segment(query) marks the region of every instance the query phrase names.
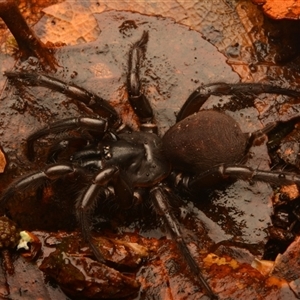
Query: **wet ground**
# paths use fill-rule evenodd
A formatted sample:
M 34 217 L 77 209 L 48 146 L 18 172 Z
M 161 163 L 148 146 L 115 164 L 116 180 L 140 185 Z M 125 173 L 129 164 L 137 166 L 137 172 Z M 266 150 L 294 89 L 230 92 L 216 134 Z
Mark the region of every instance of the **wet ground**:
M 193 4 L 188 8 L 182 8 L 176 1 L 169 7 L 160 3 L 155 7 L 141 6 L 138 11 L 172 16 L 176 20 L 192 26 L 195 31 L 169 18 L 142 15 L 136 12 L 106 11 L 100 14 L 92 14 L 95 3 L 90 4 L 90 15 L 96 34 L 92 41 L 74 46 L 65 46 L 56 51 L 58 66 L 54 76 L 69 83 L 81 86 L 108 100 L 118 111 L 124 123 L 136 128 L 138 124 L 126 100 L 126 77 L 128 52 L 132 43 L 138 40 L 144 30 L 149 30 L 149 40 L 141 73 L 144 90 L 152 105 L 161 136 L 175 121 L 176 114 L 190 93 L 199 85 L 215 82 L 261 81 L 296 88 L 299 79 L 298 66 L 298 46 L 292 37 L 298 34 L 288 30 L 292 25 L 288 22 L 279 23 L 265 19 L 257 7 L 246 1 L 240 1 L 226 4 L 221 1 L 216 3 Z M 277 249 L 279 229 L 271 242 L 269 228 L 274 226 L 273 199 L 280 193 L 268 184 L 238 181 L 191 197 L 185 194 L 179 193 L 182 199 L 178 204 L 178 214 L 191 250 L 205 271 L 212 287 L 223 299 L 231 298 L 236 299 L 254 297 L 258 299 L 293 299 L 294 295 L 284 280 L 295 281 L 297 276 L 279 279 L 263 275 L 249 266 L 254 257 L 270 259 L 266 255 L 266 245 L 271 245 L 270 257 Z M 1 146 L 8 160 L 6 170 L 1 176 L 1 189 L 5 188 L 13 179 L 32 170 L 41 170 L 45 165 L 47 150 L 57 135 L 36 143 L 37 156 L 35 162 L 29 162 L 25 154 L 25 138 L 34 130 L 60 119 L 89 113 L 83 106 L 61 94 L 39 87 L 30 87 L 20 83 L 12 84 L 1 74 L 0 78 L 3 89 L 1 96 Z M 177 253 L 173 242 L 165 239 L 165 233 L 159 228 L 160 222 L 144 208 L 119 214 L 110 210 L 113 205 L 108 204 L 103 217 L 111 216 L 108 221 L 100 219 L 99 229 L 108 229 L 105 235 L 110 236 L 112 230 L 122 236 L 124 232 L 130 231 L 153 239 L 149 257 L 137 274 L 137 282 L 143 286 L 137 295 L 134 288 L 131 298 L 146 299 L 156 298 L 199 299 L 202 295 Z M 9 202 L 5 211 L 22 229 L 55 231 L 60 230 L 72 231 L 77 229 L 74 211 L 74 197 L 72 181 L 63 181 L 56 184 L 53 190 L 49 188 L 37 192 L 29 190 L 28 195 L 19 195 Z M 297 102 L 281 96 L 264 95 L 256 98 L 211 97 L 204 107 L 223 110 L 237 120 L 244 132 L 252 132 L 275 120 L 287 121 L 297 116 L 299 107 Z M 247 165 L 260 169 L 279 168 L 294 168 L 276 156 L 280 142 L 276 142 L 270 159 L 268 149 L 268 142 L 266 138 L 261 144 L 251 148 Z M 45 39 L 58 29 L 66 28 L 57 21 L 51 11 L 35 26 L 35 30 Z M 2 71 L 14 69 L 15 59 L 7 54 L 1 54 Z M 295 213 L 288 216 L 284 226 L 280 223 L 280 228 L 296 234 L 291 228 L 298 221 Z M 279 218 L 290 211 L 297 211 L 297 203 L 291 208 L 287 201 L 281 201 Z M 51 299 L 63 299 L 63 294 L 53 296 L 50 292 L 52 284 L 43 288 L 42 296 Z M 230 263 L 211 263 L 210 251 L 216 253 Z M 39 69 L 34 60 L 19 67 L 24 70 L 34 71 Z M 76 17 L 85 11 L 80 5 L 71 10 Z M 3 297 L 18 291 L 13 288 L 8 291 L 3 287 Z M 136 238 L 141 245 L 149 246 L 149 241 L 141 239 L 136 234 Z M 39 233 L 45 247 L 48 233 Z M 17 258 L 15 269 L 21 268 L 23 263 Z M 43 277 L 37 269 L 33 269 L 34 277 Z M 65 11 L 70 12 L 70 3 L 65 2 Z M 81 42 L 88 40 L 86 36 L 74 39 Z M 289 243 L 284 241 L 284 247 L 278 249 L 283 252 Z M 71 193 L 64 193 L 71 186 Z M 33 294 L 38 290 L 32 286 Z

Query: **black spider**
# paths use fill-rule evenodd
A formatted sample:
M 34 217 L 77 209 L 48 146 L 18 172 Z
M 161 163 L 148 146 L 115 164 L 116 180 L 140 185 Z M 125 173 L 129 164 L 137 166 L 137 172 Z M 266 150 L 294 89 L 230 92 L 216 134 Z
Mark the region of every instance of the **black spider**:
M 232 95 L 270 93 L 282 94 L 299 98 L 300 92 L 273 86 L 260 84 L 234 84 L 218 83 L 201 86 L 191 94 L 177 115 L 177 123 L 169 129 L 163 137 L 158 136 L 151 106 L 148 100 L 141 91 L 139 76 L 139 67 L 143 58 L 149 36 L 148 32 L 144 32 L 141 38 L 133 45 L 129 53 L 127 83 L 129 101 L 140 122 L 140 131 L 132 132 L 122 124 L 114 108 L 106 101 L 80 87 L 68 85 L 54 78 L 45 75 L 22 72 L 6 72 L 5 74 L 9 79 L 23 82 L 30 85 L 44 86 L 61 92 L 94 108 L 99 107 L 110 115 L 109 119 L 100 118 L 82 117 L 65 119 L 54 123 L 33 133 L 27 139 L 29 160 L 35 159 L 34 142 L 41 137 L 70 130 L 85 129 L 89 134 L 80 138 L 80 146 L 73 154 L 68 163 L 60 163 L 60 155 L 75 139 L 67 139 L 54 145 L 49 154 L 49 163 L 44 170 L 25 175 L 12 183 L 3 194 L 0 200 L 1 207 L 15 194 L 42 185 L 47 181 L 53 181 L 59 178 L 78 174 L 84 177 L 92 176 L 89 186 L 82 191 L 76 205 L 77 216 L 84 237 L 89 243 L 95 256 L 99 261 L 104 262 L 104 258 L 93 243 L 91 233 L 91 217 L 97 200 L 111 197 L 118 199 L 120 208 L 128 209 L 142 198 L 141 190 L 146 189 L 152 201 L 155 212 L 163 218 L 166 227 L 180 250 L 182 255 L 193 273 L 198 279 L 207 295 L 213 300 L 217 297 L 203 276 L 199 267 L 190 252 L 182 236 L 179 223 L 170 207 L 171 197 L 168 186 L 170 182 L 176 188 L 194 192 L 202 188 L 210 187 L 222 180 L 228 178 L 269 182 L 280 185 L 294 183 L 300 186 L 300 176 L 296 174 L 258 170 L 243 165 L 244 158 L 254 139 L 270 131 L 276 124 L 269 124 L 264 130 L 249 134 L 243 133 L 237 123 L 226 114 L 211 110 L 199 111 L 204 102 L 212 95 Z

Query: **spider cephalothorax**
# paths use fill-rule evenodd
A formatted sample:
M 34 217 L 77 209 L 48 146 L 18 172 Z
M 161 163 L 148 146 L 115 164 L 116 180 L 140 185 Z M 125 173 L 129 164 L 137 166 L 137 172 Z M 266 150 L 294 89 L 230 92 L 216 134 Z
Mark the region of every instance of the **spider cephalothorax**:
M 42 185 L 47 181 L 52 182 L 59 178 L 78 174 L 84 178 L 91 178 L 87 186 L 80 191 L 76 207 L 77 217 L 84 237 L 89 243 L 96 258 L 103 262 L 104 258 L 93 242 L 91 232 L 91 218 L 96 202 L 109 197 L 116 199 L 121 208 L 128 209 L 138 201 L 133 201 L 137 197 L 143 198 L 140 189 L 146 189 L 148 197 L 152 199 L 154 211 L 162 217 L 170 234 L 175 240 L 186 262 L 203 287 L 205 293 L 212 299 L 216 297 L 189 250 L 181 233 L 180 225 L 171 208 L 172 198 L 168 188 L 170 183 L 177 189 L 181 188 L 193 192 L 200 188 L 210 187 L 221 179 L 226 178 L 271 182 L 276 184 L 295 183 L 300 185 L 300 178 L 297 174 L 257 170 L 243 165 L 248 150 L 255 138 L 275 127 L 271 124 L 261 131 L 250 134 L 243 133 L 237 123 L 230 117 L 222 113 L 211 110 L 198 112 L 201 107 L 210 95 L 276 93 L 296 97 L 300 97 L 300 92 L 273 86 L 258 84 L 234 84 L 218 83 L 200 87 L 192 93 L 177 115 L 177 123 L 168 130 L 164 136 L 159 138 L 150 102 L 142 92 L 139 72 L 150 34 L 144 30 L 140 39 L 131 47 L 128 59 L 127 86 L 130 104 L 140 122 L 140 131 L 134 131 L 122 125 L 115 110 L 109 103 L 95 95 L 79 87 L 71 86 L 50 76 L 19 71 L 5 72 L 6 76 L 12 81 L 23 82 L 30 85 L 44 86 L 64 93 L 86 104 L 90 104 L 105 111 L 110 117 L 106 119 L 99 117 L 80 117 L 64 119 L 50 124 L 46 127 L 33 132 L 27 139 L 28 158 L 32 161 L 35 157 L 34 142 L 47 135 L 69 131 L 88 132 L 88 134 L 76 138 L 82 141 L 67 162 L 60 162 L 60 156 L 75 138 L 70 138 L 60 141 L 50 150 L 47 166 L 41 171 L 35 171 L 16 180 L 8 187 L 1 197 L 0 204 L 4 205 L 14 194 Z

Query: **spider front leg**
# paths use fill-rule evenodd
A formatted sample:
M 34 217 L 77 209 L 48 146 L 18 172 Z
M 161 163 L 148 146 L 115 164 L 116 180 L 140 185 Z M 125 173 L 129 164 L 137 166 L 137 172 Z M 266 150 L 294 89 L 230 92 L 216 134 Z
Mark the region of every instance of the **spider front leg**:
M 87 188 L 83 194 L 78 200 L 76 208 L 77 212 L 77 217 L 85 240 L 89 243 L 92 250 L 95 256 L 99 262 L 105 263 L 105 260 L 99 250 L 94 244 L 92 240 L 91 231 L 91 216 L 95 208 L 95 204 L 102 198 L 106 198 L 111 193 L 107 188 L 110 183 L 114 186 L 114 190 L 113 194 L 122 201 L 119 204 L 122 208 L 127 209 L 132 206 L 133 194 L 132 189 L 126 181 L 123 176 L 121 176 L 118 168 L 114 166 L 103 169 L 99 172 L 94 178 L 91 185 Z
M 117 112 L 108 102 L 97 95 L 75 85 L 70 85 L 56 78 L 46 75 L 27 72 L 11 71 L 7 71 L 3 74 L 12 81 L 17 81 L 32 86 L 42 86 L 57 91 L 66 95 L 67 96 L 85 104 L 90 110 L 99 115 L 104 115 L 110 119 L 110 123 L 118 130 L 122 130 L 116 127 L 121 125 Z M 154 117 L 152 108 L 148 99 L 142 91 L 140 79 L 140 68 L 144 57 L 147 41 L 148 43 L 148 31 L 144 31 L 141 38 L 137 42 L 133 44 L 129 52 L 128 62 L 127 85 L 129 101 L 141 124 L 141 130 L 151 132 L 157 133 L 157 126 L 153 120 Z
M 177 115 L 177 122 L 181 121 L 188 116 L 194 113 L 199 111 L 202 106 L 211 95 L 216 95 L 220 96 L 227 95 L 256 95 L 264 93 L 273 94 L 279 94 L 297 98 L 300 97 L 300 91 L 298 91 L 271 85 L 256 83 L 238 83 L 234 84 L 222 83 L 214 83 L 200 86 L 190 95 L 182 107 Z
M 62 81 L 53 77 L 46 75 L 27 72 L 11 71 L 7 71 L 3 74 L 8 78 L 13 81 L 18 81 L 31 86 L 42 86 L 64 94 L 69 97 L 84 104 L 91 110 L 93 114 L 102 115 L 110 119 L 110 123 L 118 127 L 119 118 L 117 113 L 115 109 L 105 100 L 99 96 L 95 94 L 90 92 L 83 88 L 75 85 L 69 85 Z
M 0 199 L 0 207 L 4 207 L 7 201 L 11 198 L 17 193 L 20 193 L 30 189 L 31 188 L 37 188 L 43 185 L 48 181 L 53 181 L 62 177 L 67 176 L 79 175 L 83 175 L 84 173 L 83 169 L 79 167 L 76 167 L 70 164 L 53 164 L 48 166 L 42 171 L 32 173 L 22 177 L 15 181 L 5 190 Z
M 82 129 L 94 132 L 100 137 L 107 132 L 108 126 L 107 120 L 102 118 L 77 117 L 79 118 L 70 118 L 55 122 L 31 134 L 27 139 L 27 153 L 29 160 L 33 161 L 34 157 L 34 142 L 38 139 L 49 134 L 53 134 L 62 132 L 66 130 L 78 129 Z
M 129 102 L 135 113 L 138 117 L 141 124 L 141 130 L 151 132 L 157 133 L 157 127 L 153 120 L 153 112 L 152 108 L 148 99 L 142 91 L 141 87 L 140 76 L 140 67 L 145 53 L 146 45 L 148 41 L 149 37 L 148 31 L 144 31 L 142 37 L 132 47 L 129 53 L 128 64 L 127 82 L 127 86 L 129 98 Z
M 74 149 L 75 152 L 77 148 L 78 149 L 83 148 L 88 146 L 89 142 L 91 141 L 91 137 L 77 137 L 69 136 L 69 133 L 68 135 L 52 146 L 49 149 L 47 157 L 46 164 L 49 164 L 54 163 L 58 161 L 59 155 L 68 149 Z M 74 157 L 75 153 L 72 157 L 72 160 L 77 160 Z M 32 148 L 33 154 L 34 156 L 34 152 Z M 30 157 L 33 158 L 33 156 Z
M 102 170 L 94 177 L 93 182 L 86 190 L 79 199 L 76 207 L 77 209 L 77 217 L 80 224 L 83 235 L 85 239 L 90 245 L 94 254 L 98 261 L 105 262 L 104 258 L 92 241 L 90 218 L 94 210 L 96 202 L 102 197 L 107 197 L 107 195 L 112 193 L 107 188 L 108 183 L 112 183 L 114 187 L 114 195 L 118 196 L 118 198 L 123 200 L 119 203 L 122 208 L 129 208 L 132 204 L 133 194 L 132 190 L 124 178 L 121 176 L 117 167 L 109 167 Z M 0 206 L 5 206 L 6 202 L 17 193 L 21 193 L 33 188 L 37 188 L 42 186 L 47 182 L 52 182 L 60 178 L 68 176 L 79 176 L 85 178 L 86 171 L 82 167 L 78 167 L 71 164 L 51 164 L 42 171 L 29 174 L 13 182 L 4 192 L 0 200 Z

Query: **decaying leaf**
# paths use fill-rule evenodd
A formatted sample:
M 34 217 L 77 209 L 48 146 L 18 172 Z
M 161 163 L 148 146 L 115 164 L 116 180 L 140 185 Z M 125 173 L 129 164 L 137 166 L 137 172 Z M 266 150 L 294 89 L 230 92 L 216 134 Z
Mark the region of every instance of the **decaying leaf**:
M 260 183 L 250 187 L 248 183 L 237 183 L 223 193 L 220 191 L 215 193 L 215 211 L 209 208 L 215 222 L 209 221 L 207 226 L 211 231 L 211 236 L 216 237 L 221 223 L 225 228 L 226 232 L 218 235 L 221 241 L 227 238 L 240 242 L 257 243 L 262 250 L 266 235 L 266 228 L 269 224 L 270 207 L 268 207 L 268 202 L 260 199 L 269 199 L 270 187 L 261 187 Z M 157 240 L 157 253 L 154 259 L 145 262 L 136 280 L 125 279 L 126 283 L 122 294 L 127 288 L 131 289 L 128 294 L 134 293 L 141 283 L 146 299 L 168 299 L 172 298 L 179 299 L 198 299 L 203 295 L 197 286 L 184 270 L 184 266 L 177 261 L 181 258 L 176 251 L 173 241 L 169 240 L 165 241 Z M 184 51 L 184 58 L 189 57 L 185 54 L 192 49 L 197 54 L 192 54 L 192 59 L 200 62 L 200 66 L 195 68 L 195 74 L 191 77 L 193 82 L 188 89 L 184 81 L 188 77 L 186 72 L 192 72 L 192 63 L 185 63 L 181 65 L 179 60 L 169 50 L 176 47 L 172 47 L 166 38 L 166 46 L 161 46 L 159 50 L 163 50 L 163 54 L 156 55 L 151 53 L 151 42 L 149 46 L 147 67 L 148 69 L 147 78 L 152 96 L 155 91 L 156 99 L 152 100 L 160 109 L 157 118 L 166 113 L 167 108 L 171 107 L 161 100 L 178 96 L 178 92 L 171 91 L 177 87 L 181 90 L 190 90 L 199 85 L 200 73 L 206 70 L 204 62 L 215 60 L 213 64 L 208 66 L 207 71 L 209 75 L 200 81 L 213 80 L 215 75 L 219 79 L 221 73 L 217 71 L 214 65 L 217 53 L 211 52 L 212 57 L 206 58 L 207 51 L 201 53 L 199 43 L 193 46 L 189 39 L 185 39 L 183 44 L 190 48 Z M 234 258 L 224 256 L 210 259 L 211 263 L 206 265 L 205 274 L 222 300 L 230 297 L 234 299 L 246 299 L 250 298 L 259 299 L 282 299 L 283 293 L 289 299 L 293 299 L 293 294 L 284 280 L 273 277 L 264 276 L 247 264 L 238 263 Z M 77 296 L 98 297 L 106 287 L 107 295 L 111 296 L 119 297 L 118 291 L 112 296 L 109 284 L 113 283 L 123 287 L 124 279 L 121 273 L 116 273 L 106 266 L 102 266 L 88 258 L 60 251 L 48 256 L 43 265 L 43 270 L 57 280 L 68 293 Z M 64 3 L 62 11 L 57 7 L 53 7 L 46 10 L 48 14 L 57 16 L 45 22 L 41 21 L 38 28 L 42 28 L 43 23 L 51 35 L 46 35 L 52 43 L 59 42 L 64 42 L 71 44 L 93 40 L 97 38 L 101 29 L 99 22 L 108 20 L 99 15 L 95 18 L 92 12 L 100 12 L 102 8 L 95 11 L 93 5 L 97 6 L 96 2 L 77 3 L 70 1 Z M 264 68 L 271 64 L 254 65 L 250 69 L 245 63 L 240 61 L 240 45 L 234 40 L 233 36 L 224 34 L 228 28 L 237 34 L 238 30 L 234 30 L 235 26 L 224 26 L 224 32 L 218 29 L 219 23 L 214 21 L 215 14 L 207 14 L 205 26 L 199 28 L 226 52 L 231 58 L 231 62 L 235 59 L 235 67 L 240 66 L 254 77 L 261 79 L 265 76 Z M 103 94 L 103 89 L 96 81 L 95 85 L 92 81 L 102 80 L 110 76 L 105 76 L 103 70 L 108 70 L 101 60 L 101 55 L 112 53 L 104 46 L 99 53 L 95 52 L 87 55 L 97 54 L 95 60 L 90 59 L 93 65 L 86 69 L 92 73 L 87 80 L 84 74 L 77 74 L 77 70 L 72 68 L 79 65 L 74 49 L 65 55 L 75 59 L 69 63 L 70 73 L 75 74 L 72 78 L 80 84 L 86 84 L 92 89 L 96 86 L 95 90 Z M 66 101 L 57 102 L 58 112 L 50 105 L 45 105 L 46 101 L 42 105 L 40 99 L 35 99 L 29 95 L 29 102 L 19 98 L 10 100 L 13 104 L 13 110 L 21 114 L 30 109 L 25 106 L 27 102 L 36 107 L 32 110 L 44 115 L 38 117 L 36 121 L 38 125 L 33 121 L 26 128 L 40 126 L 41 120 L 46 124 L 55 117 L 59 118 L 59 114 L 63 106 L 67 106 L 67 111 L 71 116 L 70 104 Z M 150 11 L 146 9 L 151 3 L 132 1 L 131 3 L 119 2 L 119 9 L 132 9 L 141 12 L 160 13 L 166 11 L 166 15 L 173 15 L 169 5 L 164 2 L 156 3 L 159 10 L 155 10 L 153 4 Z M 123 39 L 120 43 L 121 47 L 116 50 L 113 56 L 114 65 L 121 68 L 115 73 L 116 90 L 120 92 L 120 79 L 123 75 L 126 63 L 125 54 L 127 50 L 121 49 L 126 46 Z M 249 111 L 243 110 L 236 115 L 244 125 L 246 130 L 261 126 L 260 122 L 250 122 Z M 168 79 L 160 82 L 157 79 L 158 85 L 151 86 L 152 79 L 163 78 L 162 71 L 164 63 L 171 71 L 166 74 L 177 74 L 176 81 L 172 82 Z M 195 232 L 201 241 L 196 247 L 193 243 L 188 246 L 193 248 L 196 256 L 203 251 L 202 243 L 204 238 L 199 232 Z M 102 286 L 97 284 L 101 281 L 103 270 L 111 275 L 112 281 L 108 281 Z M 194 217 L 193 225 L 206 216 L 193 207 Z M 190 17 L 192 11 L 198 20 L 200 9 L 196 9 L 196 2 L 189 5 L 195 9 L 187 9 L 187 13 Z M 243 16 L 238 23 L 235 18 L 230 24 L 236 22 L 242 29 L 241 22 L 247 23 L 246 27 L 250 33 L 247 17 Z M 243 198 L 245 201 L 245 212 L 239 213 L 236 208 Z M 242 223 L 233 230 L 233 223 L 230 218 L 238 217 Z M 251 161 L 252 165 L 263 165 L 261 153 L 257 155 L 259 161 Z M 112 48 L 116 45 L 112 42 L 112 36 L 110 32 L 107 44 Z M 246 48 L 248 42 L 252 44 L 253 40 L 245 38 L 241 44 Z M 230 77 L 226 75 L 226 81 L 233 81 L 238 80 L 237 76 Z M 170 109 L 168 119 L 174 119 L 174 108 Z M 175 7 L 180 12 L 185 9 L 180 10 L 180 1 L 174 1 Z M 56 221 L 55 213 L 50 216 L 50 211 L 46 210 L 46 215 Z M 201 1 L 200 5 L 210 6 L 212 1 Z M 199 264 L 205 263 L 205 256 L 199 255 Z M 95 285 L 92 279 L 97 272 L 99 281 Z M 174 40 L 177 50 L 179 38 L 177 34 Z M 80 289 L 79 294 L 73 294 L 73 287 Z M 254 228 L 244 225 L 245 220 L 250 222 Z M 118 2 L 107 1 L 111 6 L 118 5 Z M 161 32 L 152 27 L 153 37 L 157 30 L 161 37 Z M 27 133 L 23 132 L 19 139 L 23 140 Z M 163 57 L 163 63 L 156 60 L 159 56 Z M 127 35 L 130 30 L 123 26 L 124 31 Z M 106 93 L 108 97 L 114 98 L 113 93 Z M 61 65 L 68 65 L 62 57 Z M 42 213 L 38 209 L 38 215 L 44 220 Z M 82 281 L 82 272 L 81 267 L 86 272 Z M 104 26 L 112 28 L 107 22 L 103 22 Z M 92 51 L 91 47 L 86 47 L 85 52 Z M 259 221 L 255 223 L 250 221 L 255 217 Z M 222 11 L 221 7 L 213 3 L 218 10 Z M 240 195 L 236 192 L 242 184 Z M 156 49 L 160 40 L 154 43 Z M 19 142 L 17 142 L 14 149 L 18 149 Z M 257 120 L 256 114 L 250 117 Z M 134 260 L 139 263 L 142 257 Z M 126 14 L 120 13 L 114 15 L 121 16 Z M 253 194 L 247 192 L 253 188 Z M 10 296 L 15 296 L 13 289 Z M 13 288 L 19 285 L 10 284 Z M 180 101 L 184 101 L 184 97 L 180 97 Z M 180 106 L 180 102 L 176 102 L 176 106 Z M 251 77 L 245 76 L 244 81 Z M 253 213 L 247 208 L 252 207 Z M 103 41 L 103 35 L 98 41 Z M 47 109 L 41 109 L 44 104 Z M 83 67 L 79 72 L 84 73 Z M 162 126 L 168 127 L 165 122 Z M 125 253 L 120 251 L 119 256 Z M 263 150 L 265 154 L 267 157 L 267 151 Z M 232 203 L 230 198 L 235 198 Z M 258 217 L 261 212 L 263 217 Z M 77 31 L 78 35 L 72 35 Z M 249 59 L 250 55 L 244 55 Z M 35 118 L 38 114 L 32 114 Z M 18 210 L 17 205 L 13 209 Z M 91 276 L 90 272 L 96 272 Z M 260 58 L 253 61 L 256 63 Z M 256 44 L 256 47 L 263 46 Z M 66 40 L 66 36 L 71 38 Z M 21 115 L 21 119 L 26 119 Z M 52 259 L 56 260 L 53 264 Z M 43 96 L 39 97 L 45 100 Z M 216 239 L 216 243 L 220 241 Z M 85 293 L 81 293 L 83 289 Z M 54 297 L 50 299 L 58 299 Z
M 69 295 L 80 297 L 87 297 L 90 299 L 95 299 L 104 298 L 113 299 L 127 296 L 136 293 L 140 287 L 136 280 L 122 274 L 114 269 L 93 260 L 87 257 L 82 257 L 68 254 L 63 252 L 55 251 L 50 256 L 45 259 L 40 267 L 41 270 L 56 280 L 64 291 Z
M 0 173 L 3 173 L 5 169 L 7 161 L 6 163 L 6 160 L 5 156 L 1 148 L 0 149 Z
M 279 0 L 251 0 L 255 3 L 259 5 L 262 5 L 262 8 L 265 14 L 270 17 L 270 18 L 279 20 L 280 19 L 285 19 L 298 20 L 300 15 L 300 4 L 299 0 L 283 0 L 285 1 Z
M 64 3 L 53 5 L 43 10 L 48 16 L 48 18 L 42 18 L 39 22 L 40 24 L 38 34 L 43 37 L 45 31 L 47 34 L 47 39 L 43 42 L 62 43 L 70 45 L 94 41 L 98 37 L 101 30 L 94 16 L 95 13 L 101 13 L 106 7 L 95 2 L 68 1 L 62 2 Z

